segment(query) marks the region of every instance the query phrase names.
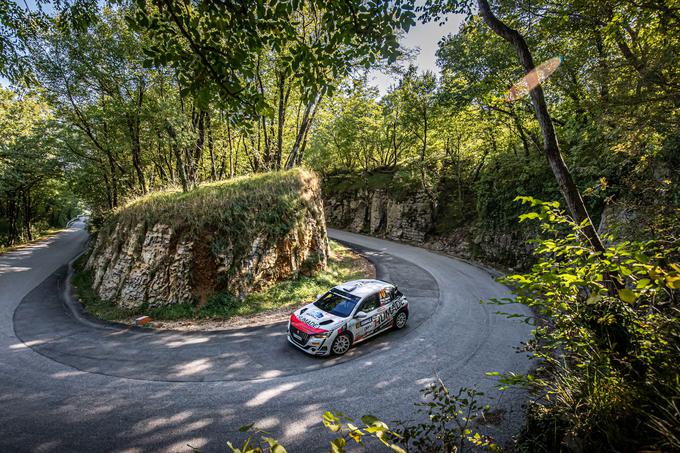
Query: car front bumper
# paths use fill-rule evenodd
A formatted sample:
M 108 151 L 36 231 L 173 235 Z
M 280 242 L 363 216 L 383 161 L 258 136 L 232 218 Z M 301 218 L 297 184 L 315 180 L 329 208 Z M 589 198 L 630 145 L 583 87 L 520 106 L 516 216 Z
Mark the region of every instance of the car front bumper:
M 294 340 L 291 336 L 290 330 L 287 333 L 287 340 L 293 345 L 306 353 L 311 355 L 326 356 L 330 355 L 330 338 L 326 338 L 325 340 L 320 340 L 317 342 L 308 339 L 304 345 Z

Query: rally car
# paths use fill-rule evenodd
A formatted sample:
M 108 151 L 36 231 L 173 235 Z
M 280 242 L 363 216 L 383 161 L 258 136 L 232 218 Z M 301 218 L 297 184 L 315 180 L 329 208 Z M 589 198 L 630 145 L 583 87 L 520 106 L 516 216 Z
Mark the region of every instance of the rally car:
M 333 288 L 323 295 L 317 296 L 317 300 L 297 310 L 291 315 L 288 325 L 288 341 L 308 354 L 326 356 L 332 354 L 341 355 L 347 352 L 353 344 L 367 339 L 390 328 L 402 329 L 406 326 L 409 314 L 408 302 L 405 296 L 392 283 L 371 279 L 365 279 L 346 282 Z

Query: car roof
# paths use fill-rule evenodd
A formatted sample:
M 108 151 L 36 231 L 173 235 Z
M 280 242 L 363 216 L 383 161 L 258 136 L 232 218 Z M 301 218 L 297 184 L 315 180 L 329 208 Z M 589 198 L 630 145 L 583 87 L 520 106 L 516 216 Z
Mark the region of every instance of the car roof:
M 346 282 L 336 286 L 335 288 L 356 296 L 362 298 L 386 288 L 394 287 L 395 285 L 387 282 L 375 279 L 362 279 L 358 280 L 354 280 Z

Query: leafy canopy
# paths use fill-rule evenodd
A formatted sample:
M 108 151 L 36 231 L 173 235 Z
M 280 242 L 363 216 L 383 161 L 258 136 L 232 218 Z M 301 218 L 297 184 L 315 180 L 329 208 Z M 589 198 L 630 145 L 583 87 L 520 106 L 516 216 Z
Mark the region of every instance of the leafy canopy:
M 257 91 L 256 78 L 261 54 L 279 53 L 282 70 L 295 74 L 310 96 L 332 93 L 334 81 L 346 75 L 356 66 L 368 67 L 384 56 L 393 62 L 399 54 L 397 35 L 400 30 L 408 30 L 416 21 L 412 0 L 380 1 L 347 1 L 317 0 L 305 2 L 298 0 L 260 0 L 253 2 L 221 2 L 203 1 L 139 0 L 130 15 L 131 22 L 149 35 L 152 43 L 147 50 L 149 65 L 169 65 L 177 71 L 179 81 L 185 91 L 195 93 L 203 102 L 207 102 L 216 94 L 218 99 L 233 110 L 253 113 L 267 111 L 269 107 L 263 95 Z

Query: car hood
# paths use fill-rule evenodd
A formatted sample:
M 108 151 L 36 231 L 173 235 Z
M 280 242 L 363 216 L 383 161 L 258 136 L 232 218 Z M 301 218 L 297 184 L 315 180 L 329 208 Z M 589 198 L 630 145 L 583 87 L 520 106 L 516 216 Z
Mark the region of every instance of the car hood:
M 347 320 L 345 318 L 339 317 L 319 309 L 312 303 L 297 310 L 291 317 L 291 322 L 295 327 L 308 333 L 320 333 L 326 331 L 334 330 Z

